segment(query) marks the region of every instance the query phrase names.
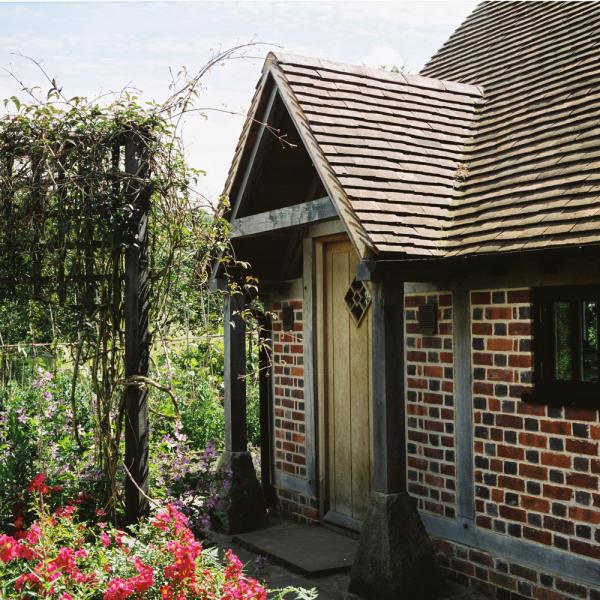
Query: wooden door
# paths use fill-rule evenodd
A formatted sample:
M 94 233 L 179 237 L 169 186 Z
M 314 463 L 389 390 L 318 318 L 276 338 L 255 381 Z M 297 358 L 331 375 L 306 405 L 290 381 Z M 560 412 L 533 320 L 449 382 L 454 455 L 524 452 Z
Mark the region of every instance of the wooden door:
M 370 308 L 361 314 L 357 309 L 354 317 L 350 311 L 345 298 L 355 277 L 358 258 L 349 241 L 327 243 L 323 250 L 325 363 L 324 367 L 327 421 L 326 434 L 328 454 L 328 487 L 329 509 L 326 519 L 350 526 L 358 526 L 365 516 L 371 487 L 372 464 L 371 413 L 371 337 Z

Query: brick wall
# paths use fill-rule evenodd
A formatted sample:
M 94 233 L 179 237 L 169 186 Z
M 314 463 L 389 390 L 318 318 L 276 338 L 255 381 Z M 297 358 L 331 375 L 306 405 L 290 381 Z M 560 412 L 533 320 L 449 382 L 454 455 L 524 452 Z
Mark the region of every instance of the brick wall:
M 273 303 L 271 311 L 273 315 L 273 392 L 274 414 L 274 467 L 276 471 L 306 479 L 306 440 L 304 390 L 303 334 L 302 299 Z M 276 486 L 277 508 L 279 513 L 303 522 L 316 522 L 319 517 L 319 506 L 318 499 Z M 294 312 L 294 326 L 292 331 L 282 331 L 282 308 L 292 305 Z
M 444 574 L 450 579 L 501 600 L 571 600 L 576 598 L 583 600 L 600 600 L 600 590 L 579 583 L 569 579 L 567 573 L 558 577 L 555 573 L 543 572 L 513 561 L 508 557 L 499 557 L 479 550 L 442 540 L 434 540 Z
M 289 300 L 291 301 L 274 303 L 272 308 L 273 318 L 273 391 L 274 413 L 274 468 L 285 473 L 306 478 L 305 417 L 304 392 L 303 335 L 302 300 Z M 282 331 L 282 308 L 290 305 L 294 308 L 294 325 L 292 331 Z
M 530 388 L 533 375 L 531 345 L 531 310 L 529 290 L 496 290 L 471 292 L 473 363 L 474 447 L 477 525 L 510 536 L 524 539 L 583 556 L 600 559 L 600 424 L 599 411 L 528 404 L 520 400 L 522 392 Z
M 405 299 L 406 315 L 407 427 L 407 471 L 409 492 L 417 498 L 419 509 L 451 518 L 455 516 L 455 473 L 453 371 L 452 296 L 448 293 L 408 294 Z M 438 303 L 438 335 L 428 336 L 419 334 L 418 317 L 418 306 L 431 301 Z
M 285 489 L 277 489 L 278 503 L 278 512 L 297 521 L 307 524 L 318 524 L 319 520 L 319 502 L 317 497 L 309 497 L 297 492 Z

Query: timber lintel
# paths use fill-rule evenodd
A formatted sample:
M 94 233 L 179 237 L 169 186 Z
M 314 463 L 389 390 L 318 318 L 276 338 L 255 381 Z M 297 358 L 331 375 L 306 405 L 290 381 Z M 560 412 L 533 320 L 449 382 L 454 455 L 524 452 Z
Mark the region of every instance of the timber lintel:
M 286 229 L 301 225 L 309 224 L 330 219 L 337 217 L 337 212 L 329 197 L 325 197 L 303 203 L 235 219 L 231 222 L 231 239 L 239 239 L 254 236 L 273 231 Z

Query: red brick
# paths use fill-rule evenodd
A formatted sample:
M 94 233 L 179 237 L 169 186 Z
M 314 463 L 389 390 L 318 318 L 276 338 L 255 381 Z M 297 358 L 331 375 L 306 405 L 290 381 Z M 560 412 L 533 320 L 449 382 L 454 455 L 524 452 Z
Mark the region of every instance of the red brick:
M 426 389 L 428 388 L 428 384 L 427 380 L 423 379 L 407 378 L 407 387 L 411 388 L 422 389 Z
M 547 438 L 541 435 L 525 432 L 521 432 L 519 435 L 519 443 L 527 447 L 543 448 L 547 448 Z
M 497 445 L 497 454 L 499 457 L 512 459 L 515 460 L 523 460 L 524 456 L 524 449 L 517 446 L 513 446 Z
M 567 473 L 567 484 L 576 487 L 581 487 L 594 490 L 598 490 L 598 478 L 594 476 L 581 473 Z
M 522 417 L 506 414 L 497 414 L 496 417 L 496 425 L 500 427 L 504 427 L 518 429 L 523 429 L 523 421 Z
M 541 404 L 532 404 L 523 402 L 519 402 L 517 410 L 519 414 L 539 416 L 545 416 L 546 412 L 546 407 Z
M 570 539 L 570 548 L 571 552 L 588 556 L 593 558 L 600 559 L 600 544 L 596 545 L 593 545 L 573 539 Z
M 487 350 L 500 351 L 510 351 L 513 349 L 512 340 L 507 338 L 488 338 L 486 346 Z
M 490 581 L 497 586 L 505 589 L 514 590 L 516 587 L 516 583 L 515 579 L 506 574 L 495 572 L 493 570 L 490 574 Z
M 513 382 L 514 378 L 514 372 L 509 369 L 503 369 L 491 368 L 486 371 L 487 380 L 492 381 Z
M 493 395 L 493 384 L 480 381 L 475 381 L 473 384 L 473 392 L 476 394 L 489 395 Z
M 443 367 L 439 366 L 431 365 L 424 365 L 424 376 L 428 377 L 441 378 L 443 377 Z
M 556 518 L 548 515 L 543 518 L 544 528 L 561 533 L 565 535 L 572 535 L 574 531 L 574 524 L 570 521 L 564 519 Z
M 523 533 L 523 537 L 530 540 L 547 545 L 552 545 L 552 536 L 550 532 L 532 528 L 528 527 L 523 527 L 522 531 Z
M 485 316 L 486 320 L 508 320 L 512 318 L 512 308 L 504 306 L 492 306 L 485 309 Z
M 475 352 L 473 355 L 473 363 L 476 365 L 493 365 L 493 354 L 489 353 L 485 353 Z
M 531 302 L 531 292 L 527 288 L 522 290 L 511 290 L 507 292 L 507 299 L 508 303 L 522 303 L 522 304 Z
M 572 462 L 572 458 L 570 455 L 562 454 L 557 454 L 545 452 L 541 456 L 541 462 L 543 465 L 568 469 L 572 468 L 571 467 Z
M 514 507 L 505 505 L 501 505 L 499 509 L 500 516 L 507 519 L 514 521 L 522 522 L 526 522 L 526 513 L 524 510 Z
M 543 499 L 529 496 L 521 496 L 521 505 L 524 509 L 542 513 L 547 513 L 549 510 L 549 502 Z
M 487 529 L 491 529 L 491 518 L 486 516 L 480 515 L 478 515 L 475 522 L 478 527 L 481 527 Z
M 441 363 L 453 363 L 453 354 L 450 352 L 440 352 L 439 357 Z
M 590 429 L 589 437 L 593 440 L 600 440 L 600 425 L 598 426 L 591 426 Z
M 441 294 L 438 298 L 438 302 L 439 306 L 451 306 L 452 304 L 452 295 L 450 294 Z
M 405 296 L 405 306 L 408 307 L 416 307 L 426 302 L 426 297 L 421 295 L 409 295 Z
M 542 481 L 547 480 L 548 473 L 547 472 L 547 468 L 533 465 L 529 464 L 519 464 L 519 475 L 525 477 Z
M 567 407 L 565 410 L 565 418 L 570 420 L 581 421 L 596 421 L 598 418 L 598 411 L 591 409 L 575 407 Z
M 534 600 L 565 600 L 564 594 L 546 589 L 542 588 L 535 588 L 534 593 Z
M 568 594 L 577 596 L 581 598 L 587 598 L 587 590 L 583 586 L 567 581 L 557 578 L 555 582 L 556 588 L 561 591 L 568 593 Z
M 471 292 L 471 303 L 474 305 L 491 304 L 491 293 L 486 291 L 484 292 Z
M 515 477 L 507 476 L 498 476 L 498 486 L 503 488 L 510 489 L 516 491 L 524 491 L 525 487 L 525 484 L 523 480 Z
M 498 489 L 494 489 L 493 488 L 491 498 L 492 496 L 492 501 L 498 504 L 504 502 L 504 494 L 505 494 L 504 490 Z
M 566 439 L 566 447 L 567 451 L 579 454 L 583 454 L 597 456 L 598 452 L 598 444 L 578 439 Z
M 443 402 L 443 397 L 441 394 L 437 393 L 425 392 L 427 393 L 423 393 L 423 401 L 426 403 L 430 404 L 441 405 Z
M 557 500 L 562 500 L 567 501 L 572 499 L 574 493 L 572 489 L 553 485 L 545 484 L 543 487 L 543 493 L 544 497 Z
M 510 573 L 520 578 L 528 580 L 533 582 L 537 582 L 537 572 L 532 569 L 530 569 L 518 564 L 510 564 Z
M 542 432 L 563 435 L 571 435 L 572 430 L 571 423 L 566 421 L 551 421 L 541 420 L 540 423 L 540 429 Z
M 580 507 L 569 507 L 569 518 L 580 521 L 585 523 L 598 525 L 600 522 L 600 511 L 592 510 Z
M 532 354 L 522 354 L 520 355 L 509 355 L 508 360 L 509 367 L 530 368 L 532 365 Z
M 531 326 L 530 322 L 526 321 L 520 322 L 513 322 L 509 323 L 508 327 L 508 331 L 509 335 L 514 336 L 527 336 L 531 335 Z

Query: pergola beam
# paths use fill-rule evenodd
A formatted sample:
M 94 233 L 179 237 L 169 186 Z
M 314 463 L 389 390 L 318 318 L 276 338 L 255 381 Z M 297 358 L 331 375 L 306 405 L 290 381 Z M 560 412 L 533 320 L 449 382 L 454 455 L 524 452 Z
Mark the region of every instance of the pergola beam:
M 236 239 L 254 236 L 273 231 L 288 229 L 300 225 L 308 224 L 337 217 L 337 212 L 328 196 L 311 201 L 253 215 L 234 219 L 231 226 L 231 238 Z

